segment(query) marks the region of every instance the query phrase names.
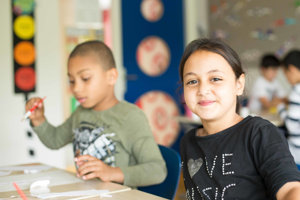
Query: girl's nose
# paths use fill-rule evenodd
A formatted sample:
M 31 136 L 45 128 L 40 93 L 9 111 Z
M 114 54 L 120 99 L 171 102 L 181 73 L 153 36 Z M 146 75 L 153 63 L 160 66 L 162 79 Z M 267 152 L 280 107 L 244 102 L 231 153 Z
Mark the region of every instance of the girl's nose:
M 200 95 L 205 95 L 209 93 L 210 92 L 210 88 L 209 84 L 204 83 L 200 83 L 198 89 L 197 94 Z

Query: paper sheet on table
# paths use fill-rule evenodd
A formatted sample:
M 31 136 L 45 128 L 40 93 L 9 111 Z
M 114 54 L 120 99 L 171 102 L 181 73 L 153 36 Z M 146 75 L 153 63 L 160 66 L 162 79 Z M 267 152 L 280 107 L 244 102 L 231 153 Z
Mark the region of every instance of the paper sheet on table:
M 19 187 L 23 190 L 29 189 L 31 183 L 41 180 L 49 180 L 50 182 L 49 186 L 55 186 L 59 185 L 70 184 L 79 182 L 83 182 L 84 181 L 78 178 L 77 178 L 75 174 L 72 174 L 64 171 L 56 170 L 50 171 L 52 170 L 48 171 L 43 171 L 39 173 L 33 174 L 26 174 L 16 175 L 6 176 L 0 177 L 0 192 L 4 192 L 11 191 L 15 190 L 12 183 L 16 182 Z
M 6 176 L 12 173 L 10 172 L 12 171 L 1 171 L 0 169 L 0 176 Z
M 45 171 L 53 167 L 49 166 L 43 165 L 32 165 L 30 166 L 6 166 L 0 167 L 0 171 L 24 171 L 24 173 L 36 173 L 41 171 Z
M 87 196 L 94 196 L 104 194 L 109 192 L 109 190 L 77 190 L 73 191 L 66 192 L 54 193 L 47 193 L 43 194 L 35 195 L 34 196 L 40 199 L 45 199 L 61 197 L 70 197 Z

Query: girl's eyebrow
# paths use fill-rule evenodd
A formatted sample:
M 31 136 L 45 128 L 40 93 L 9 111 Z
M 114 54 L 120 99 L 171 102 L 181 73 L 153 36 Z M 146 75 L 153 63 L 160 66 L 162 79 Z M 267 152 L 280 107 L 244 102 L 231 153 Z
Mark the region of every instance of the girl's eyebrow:
M 189 72 L 185 74 L 184 74 L 183 78 L 184 77 L 191 75 L 195 75 L 197 74 L 193 72 Z
M 217 69 L 212 70 L 208 71 L 208 73 L 224 73 L 224 72 Z
M 217 69 L 214 69 L 209 71 L 208 70 L 207 74 L 216 73 L 223 73 L 223 72 Z M 197 74 L 193 72 L 189 72 L 185 74 L 184 74 L 183 78 L 184 77 L 191 75 L 197 75 Z

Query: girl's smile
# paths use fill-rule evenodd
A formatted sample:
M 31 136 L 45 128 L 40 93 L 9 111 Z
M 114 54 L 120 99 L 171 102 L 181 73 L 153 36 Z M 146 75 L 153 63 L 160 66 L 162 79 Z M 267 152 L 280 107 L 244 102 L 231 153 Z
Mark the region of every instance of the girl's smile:
M 185 102 L 192 112 L 198 115 L 203 123 L 212 122 L 216 122 L 223 125 L 235 119 L 236 115 L 236 110 L 237 96 L 242 94 L 244 87 L 244 74 L 240 78 L 236 78 L 235 74 L 230 65 L 221 55 L 209 51 L 202 50 L 193 52 L 186 61 L 183 72 L 183 85 Z
M 202 100 L 201 102 L 200 100 L 198 104 L 201 106 L 205 106 L 203 107 L 208 106 L 209 106 L 213 104 L 214 102 L 215 104 L 215 101 L 207 100 Z

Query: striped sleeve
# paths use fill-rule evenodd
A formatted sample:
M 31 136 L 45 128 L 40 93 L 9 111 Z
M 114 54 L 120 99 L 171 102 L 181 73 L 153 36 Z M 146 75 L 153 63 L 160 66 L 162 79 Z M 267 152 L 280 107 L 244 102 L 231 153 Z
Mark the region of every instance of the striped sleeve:
M 282 105 L 278 105 L 278 110 L 281 118 L 285 121 L 285 125 L 289 133 L 289 137 L 290 139 L 295 145 L 300 147 L 300 84 L 296 84 L 293 88 L 289 96 L 289 101 L 287 109 Z

